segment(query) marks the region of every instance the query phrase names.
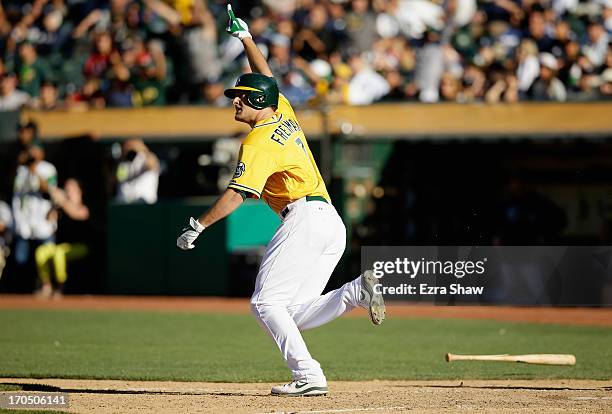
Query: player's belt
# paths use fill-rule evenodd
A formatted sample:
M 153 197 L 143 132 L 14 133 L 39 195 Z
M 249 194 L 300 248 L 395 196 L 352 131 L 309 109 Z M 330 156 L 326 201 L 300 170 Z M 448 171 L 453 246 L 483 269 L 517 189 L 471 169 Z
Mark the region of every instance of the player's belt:
M 321 201 L 326 203 L 328 202 L 324 197 L 320 196 L 306 196 L 306 201 Z
M 321 201 L 327 203 L 329 202 L 323 197 L 321 196 L 306 196 L 305 198 L 307 202 L 312 201 Z M 289 212 L 290 211 L 287 205 L 280 213 L 281 218 L 284 219 Z

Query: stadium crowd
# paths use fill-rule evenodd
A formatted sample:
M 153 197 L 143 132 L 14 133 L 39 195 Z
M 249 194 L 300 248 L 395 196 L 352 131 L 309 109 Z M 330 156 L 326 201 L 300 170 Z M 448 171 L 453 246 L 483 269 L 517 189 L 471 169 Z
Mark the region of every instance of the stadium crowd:
M 318 97 L 333 103 L 364 104 L 380 101 L 515 102 L 521 100 L 581 101 L 612 98 L 612 0 L 249 0 L 235 3 L 236 13 L 247 21 L 256 41 L 264 51 L 285 95 L 297 105 Z M 238 40 L 226 35 L 226 1 L 214 0 L 1 0 L 0 5 L 0 110 L 11 110 L 24 106 L 41 109 L 123 107 L 174 104 L 201 104 L 228 105 L 222 90 L 234 81 L 245 65 Z

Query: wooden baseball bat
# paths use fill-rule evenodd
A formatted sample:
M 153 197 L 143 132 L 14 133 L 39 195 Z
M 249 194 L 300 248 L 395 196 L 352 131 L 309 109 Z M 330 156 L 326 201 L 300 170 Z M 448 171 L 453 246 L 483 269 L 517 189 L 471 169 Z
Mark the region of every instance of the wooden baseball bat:
M 450 362 L 463 360 L 466 361 L 496 361 L 519 362 L 531 364 L 562 365 L 575 365 L 576 361 L 576 356 L 569 354 L 538 354 L 516 355 L 510 355 L 506 354 L 498 355 L 460 355 L 448 353 L 446 355 L 446 361 Z

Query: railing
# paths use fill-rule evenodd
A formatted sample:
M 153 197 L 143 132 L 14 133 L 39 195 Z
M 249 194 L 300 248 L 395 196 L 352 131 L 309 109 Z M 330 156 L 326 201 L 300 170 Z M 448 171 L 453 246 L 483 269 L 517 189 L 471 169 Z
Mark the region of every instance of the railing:
M 461 104 L 379 104 L 361 107 L 351 106 L 332 106 L 323 111 L 319 108 L 305 108 L 298 111 L 298 118 L 309 139 L 317 139 L 325 135 L 326 131 L 367 138 L 381 137 L 399 139 L 424 138 L 450 138 L 500 136 L 599 136 L 612 134 L 612 102 L 593 103 L 525 103 L 510 105 Z M 111 109 L 82 112 L 55 111 L 49 112 L 26 111 L 24 115 L 38 122 L 43 139 L 52 139 L 92 132 L 102 138 L 116 138 L 138 136 L 167 141 L 179 137 L 183 139 L 201 139 L 235 135 L 248 132 L 248 126 L 233 121 L 233 111 L 229 108 L 199 107 L 192 106 L 136 109 Z

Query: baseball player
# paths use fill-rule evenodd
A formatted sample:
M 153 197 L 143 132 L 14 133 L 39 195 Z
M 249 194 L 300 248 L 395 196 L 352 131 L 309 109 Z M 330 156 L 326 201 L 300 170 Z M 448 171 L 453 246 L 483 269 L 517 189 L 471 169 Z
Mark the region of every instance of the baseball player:
M 323 325 L 358 306 L 368 309 L 372 322 L 378 326 L 385 318 L 385 307 L 382 295 L 374 293 L 374 287 L 378 282 L 370 270 L 338 289 L 321 295 L 345 248 L 346 229 L 331 201 L 300 125 L 290 104 L 279 91 L 268 64 L 252 39 L 246 23 L 235 17 L 228 4 L 229 23 L 228 32 L 242 41 L 252 72 L 239 77 L 235 86 L 226 90 L 225 95 L 232 100 L 235 111 L 235 120 L 249 124 L 252 130 L 244 140 L 240 149 L 238 166 L 227 189 L 199 219 L 190 218 L 189 224 L 178 238 L 177 245 L 183 250 L 193 249 L 195 240 L 205 229 L 234 211 L 247 197 L 262 198 L 283 220 L 266 249 L 256 280 L 254 292 L 251 299 L 251 309 L 261 326 L 275 341 L 292 373 L 292 382 L 272 388 L 271 394 L 287 396 L 323 395 L 328 392 L 327 381 L 320 365 L 310 354 L 300 332 Z

